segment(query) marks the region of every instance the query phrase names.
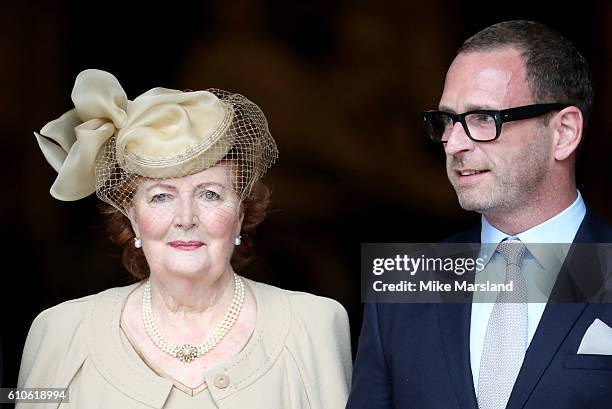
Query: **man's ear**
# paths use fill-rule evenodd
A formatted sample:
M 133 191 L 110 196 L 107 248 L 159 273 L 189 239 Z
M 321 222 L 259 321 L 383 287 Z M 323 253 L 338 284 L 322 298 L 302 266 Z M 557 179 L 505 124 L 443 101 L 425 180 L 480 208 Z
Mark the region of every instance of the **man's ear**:
M 570 157 L 576 150 L 582 138 L 583 126 L 583 115 L 579 108 L 575 106 L 570 106 L 560 111 L 551 121 L 553 128 L 553 155 L 556 161 L 562 161 Z

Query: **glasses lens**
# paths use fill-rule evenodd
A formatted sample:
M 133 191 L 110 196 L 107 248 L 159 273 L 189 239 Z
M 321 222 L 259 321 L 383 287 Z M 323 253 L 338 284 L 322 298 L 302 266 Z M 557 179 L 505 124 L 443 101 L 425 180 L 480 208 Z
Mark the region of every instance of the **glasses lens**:
M 495 139 L 496 135 L 496 125 L 495 118 L 493 115 L 482 113 L 474 113 L 465 116 L 465 121 L 469 130 L 470 136 L 474 139 L 480 141 L 486 141 Z
M 426 112 L 425 115 L 425 125 L 427 134 L 432 141 L 437 142 L 442 142 L 448 140 L 448 135 L 452 129 L 453 125 L 453 121 L 451 117 L 441 112 Z

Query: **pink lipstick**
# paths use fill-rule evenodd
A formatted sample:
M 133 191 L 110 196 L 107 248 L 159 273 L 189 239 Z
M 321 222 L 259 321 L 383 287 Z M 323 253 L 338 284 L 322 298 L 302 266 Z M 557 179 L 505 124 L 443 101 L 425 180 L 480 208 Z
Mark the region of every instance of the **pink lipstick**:
M 196 250 L 205 245 L 204 244 L 204 243 L 200 241 L 173 241 L 168 243 L 170 246 L 179 250 L 183 250 L 187 251 Z

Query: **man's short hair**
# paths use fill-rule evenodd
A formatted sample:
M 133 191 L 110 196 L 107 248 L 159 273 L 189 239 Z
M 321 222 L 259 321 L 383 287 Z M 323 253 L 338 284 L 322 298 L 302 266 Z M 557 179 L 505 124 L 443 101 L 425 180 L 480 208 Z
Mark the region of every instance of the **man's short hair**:
M 585 130 L 593 101 L 593 93 L 590 69 L 586 60 L 580 53 L 573 44 L 557 32 L 540 23 L 523 20 L 513 20 L 495 24 L 482 30 L 466 40 L 458 50 L 457 54 L 476 52 L 488 52 L 510 47 L 517 49 L 521 53 L 526 69 L 527 81 L 534 99 L 536 103 L 565 103 L 577 106 L 582 111 Z

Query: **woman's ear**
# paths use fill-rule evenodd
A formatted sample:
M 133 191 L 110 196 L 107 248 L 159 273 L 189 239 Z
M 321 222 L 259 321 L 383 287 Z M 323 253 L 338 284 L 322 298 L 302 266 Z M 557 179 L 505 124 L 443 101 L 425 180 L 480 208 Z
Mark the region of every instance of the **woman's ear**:
M 135 208 L 132 206 L 127 209 L 127 216 L 131 224 L 131 225 L 136 237 L 140 237 L 140 233 L 138 227 L 136 213 Z
M 238 231 L 239 233 L 242 229 L 242 224 L 244 219 L 245 213 L 245 209 L 243 204 L 241 204 L 240 209 L 240 214 L 238 222 Z

